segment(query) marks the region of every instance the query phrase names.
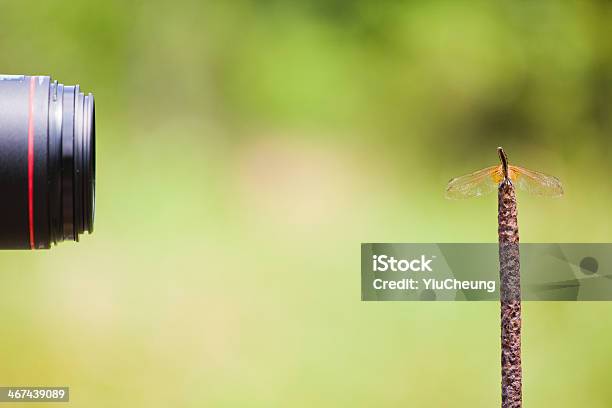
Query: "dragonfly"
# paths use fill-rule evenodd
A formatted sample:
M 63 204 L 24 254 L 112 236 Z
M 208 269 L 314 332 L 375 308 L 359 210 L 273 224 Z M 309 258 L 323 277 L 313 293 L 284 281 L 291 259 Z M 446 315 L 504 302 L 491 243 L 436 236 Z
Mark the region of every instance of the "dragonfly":
M 492 192 L 496 190 L 501 182 L 510 182 L 520 189 L 536 195 L 554 197 L 559 197 L 563 195 L 563 188 L 561 182 L 558 178 L 540 172 L 527 169 L 509 164 L 507 156 L 502 147 L 498 147 L 497 150 L 501 164 L 484 168 L 469 174 L 454 178 L 450 180 L 446 188 L 445 197 L 451 199 L 459 199 L 482 196 Z

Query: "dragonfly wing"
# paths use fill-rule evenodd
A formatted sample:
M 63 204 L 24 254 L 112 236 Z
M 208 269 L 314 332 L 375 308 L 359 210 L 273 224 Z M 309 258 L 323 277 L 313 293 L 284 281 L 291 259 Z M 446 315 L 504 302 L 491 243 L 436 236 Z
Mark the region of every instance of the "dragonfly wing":
M 511 165 L 509 169 L 513 183 L 519 188 L 532 194 L 544 196 L 557 197 L 563 195 L 563 188 L 560 180 L 553 176 L 516 166 Z
M 445 196 L 450 199 L 460 199 L 480 196 L 493 192 L 497 187 L 496 179 L 499 178 L 500 166 L 496 165 L 482 169 L 470 174 L 451 179 L 447 186 Z

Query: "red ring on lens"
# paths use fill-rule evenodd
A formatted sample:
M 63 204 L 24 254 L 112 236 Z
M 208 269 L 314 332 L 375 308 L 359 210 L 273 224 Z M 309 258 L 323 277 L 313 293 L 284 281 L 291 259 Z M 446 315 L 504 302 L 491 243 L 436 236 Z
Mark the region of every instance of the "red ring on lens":
M 36 77 L 32 76 L 30 79 L 29 102 L 28 142 L 28 203 L 29 225 L 29 240 L 31 249 L 35 249 L 34 220 L 34 117 L 34 103 L 35 85 Z

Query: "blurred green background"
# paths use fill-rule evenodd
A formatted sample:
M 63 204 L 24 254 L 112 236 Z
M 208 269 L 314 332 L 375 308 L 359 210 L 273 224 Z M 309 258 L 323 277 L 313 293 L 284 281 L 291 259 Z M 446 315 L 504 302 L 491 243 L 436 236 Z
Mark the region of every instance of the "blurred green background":
M 65 243 L 50 251 L 0 253 L 1 385 L 69 385 L 74 407 L 372 407 L 492 407 L 500 404 L 499 307 L 497 303 L 360 303 L 360 242 L 494 242 L 496 238 L 496 196 L 456 202 L 442 198 L 447 179 L 497 162 L 495 147 L 503 145 L 513 163 L 556 175 L 564 182 L 566 196 L 557 200 L 519 195 L 520 238 L 525 242 L 608 242 L 611 236 L 612 10 L 611 2 L 343 1 L 93 1 L 1 2 L 0 71 L 7 74 L 45 74 L 95 93 L 97 105 L 98 163 L 96 232 L 78 244 Z M 605 303 L 530 303 L 524 305 L 524 402 L 528 407 L 611 407 L 612 305 Z

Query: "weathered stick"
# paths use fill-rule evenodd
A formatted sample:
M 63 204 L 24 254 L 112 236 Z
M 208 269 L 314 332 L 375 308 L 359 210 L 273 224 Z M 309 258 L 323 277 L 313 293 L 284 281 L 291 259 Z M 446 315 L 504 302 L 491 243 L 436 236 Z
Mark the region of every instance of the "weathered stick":
M 521 356 L 521 302 L 520 279 L 519 240 L 515 188 L 507 178 L 500 183 L 498 191 L 498 221 L 500 276 L 501 322 L 501 363 L 502 385 L 502 408 L 517 408 L 522 406 L 522 379 Z

